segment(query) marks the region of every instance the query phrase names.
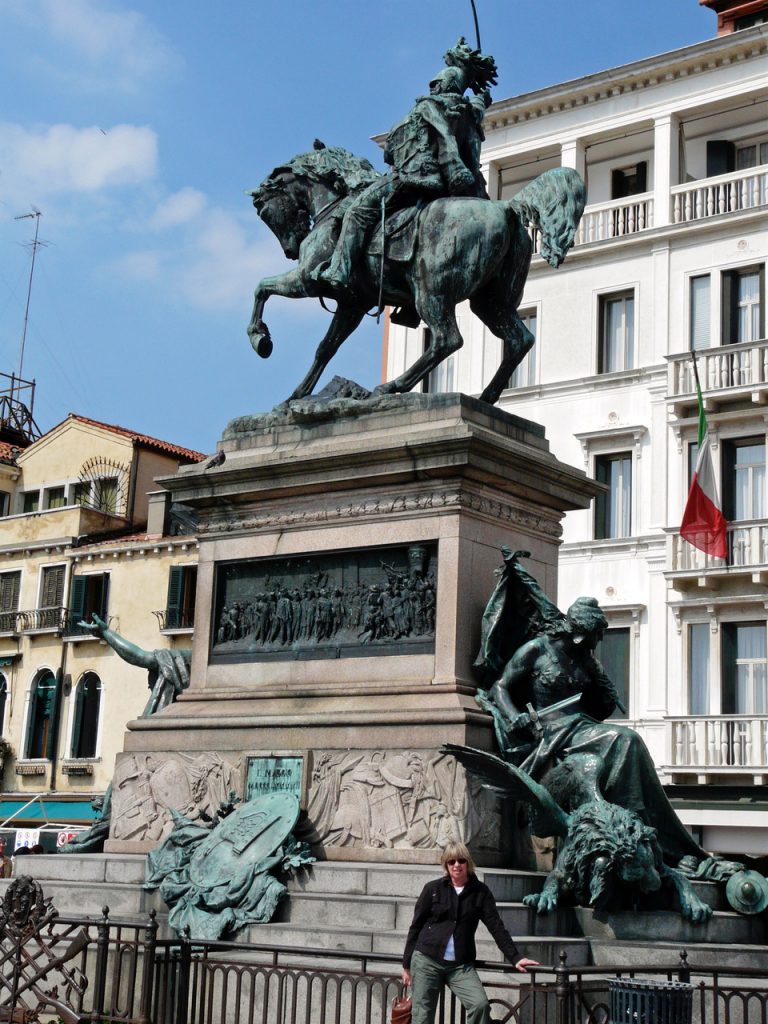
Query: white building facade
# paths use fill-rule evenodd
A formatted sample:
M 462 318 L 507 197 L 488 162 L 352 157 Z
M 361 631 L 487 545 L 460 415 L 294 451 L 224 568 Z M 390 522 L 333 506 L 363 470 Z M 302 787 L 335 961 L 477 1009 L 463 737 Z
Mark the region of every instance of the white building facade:
M 544 424 L 553 453 L 607 484 L 606 494 L 588 511 L 567 515 L 560 555 L 559 606 L 564 607 L 582 593 L 597 596 L 611 624 L 600 656 L 626 694 L 627 722 L 643 734 L 679 814 L 708 850 L 764 856 L 768 851 L 768 510 L 766 463 L 768 431 L 768 344 L 765 327 L 765 268 L 768 255 L 768 30 L 759 13 L 743 28 L 689 47 L 496 103 L 487 111 L 484 171 L 492 198 L 509 198 L 540 172 L 561 165 L 578 169 L 587 183 L 588 201 L 573 250 L 557 272 L 534 254 L 520 313 L 538 340 L 499 401 L 501 408 Z M 679 528 L 696 456 L 697 416 L 690 349 L 696 349 L 721 496 L 728 521 L 728 559 L 708 558 L 680 539 Z M 501 343 L 471 314 L 467 304 L 457 311 L 465 345 L 433 374 L 429 389 L 479 394 L 498 364 Z M 384 360 L 388 379 L 402 372 L 424 348 L 424 329 L 389 325 Z

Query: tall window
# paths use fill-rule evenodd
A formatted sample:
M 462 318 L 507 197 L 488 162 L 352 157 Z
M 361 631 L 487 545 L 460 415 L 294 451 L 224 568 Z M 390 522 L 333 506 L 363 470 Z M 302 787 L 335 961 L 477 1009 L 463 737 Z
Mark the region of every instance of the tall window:
M 109 573 L 98 573 L 72 577 L 71 592 L 67 631 L 71 634 L 77 634 L 88 633 L 78 625 L 81 621 L 88 622 L 94 613 L 106 621 L 107 615 L 109 588 Z
M 750 169 L 754 167 L 768 163 L 768 142 L 758 142 L 743 146 L 738 147 L 736 151 L 736 169 L 741 170 Z M 763 19 L 767 16 L 763 14 Z
M 708 348 L 711 343 L 711 283 L 709 274 L 690 278 L 690 348 L 694 350 Z
M 631 526 L 632 457 L 630 453 L 617 453 L 608 455 L 597 456 L 595 460 L 595 475 L 598 482 L 608 485 L 608 492 L 599 494 L 595 501 L 595 539 L 619 538 L 631 536 Z
M 765 443 L 762 439 L 753 438 L 723 443 L 724 511 L 726 519 L 730 521 L 765 518 L 765 490 L 766 486 Z
M 600 333 L 599 372 L 606 373 L 632 369 L 635 363 L 634 310 L 634 292 L 627 292 L 622 294 L 602 296 L 600 302 Z
M 647 161 L 641 161 L 634 165 L 619 169 L 611 170 L 611 199 L 618 199 L 644 193 L 647 189 L 647 173 L 648 165 Z
M 689 684 L 689 714 L 694 715 L 708 715 L 710 710 L 710 697 L 709 693 L 710 675 L 710 626 L 706 623 L 696 623 L 689 626 L 689 650 L 688 654 Z
M 32 684 L 30 694 L 25 752 L 26 758 L 50 758 L 56 699 L 56 680 L 51 670 L 42 670 Z
M 766 622 L 749 622 L 745 623 L 727 623 L 723 625 L 723 704 L 722 709 L 724 714 L 768 714 L 768 660 L 766 648 Z
M 443 393 L 453 393 L 456 389 L 456 354 L 453 353 L 432 370 L 422 385 L 423 392 L 432 394 Z M 423 350 L 426 351 L 432 340 L 432 331 L 426 327 L 423 332 L 424 342 Z
M 630 657 L 630 631 L 629 627 L 608 628 L 596 649 L 596 655 L 611 680 L 614 684 L 620 699 L 626 710 L 622 712 L 617 709 L 610 717 L 615 718 L 626 718 L 629 713 Z
M 194 624 L 197 573 L 197 566 L 175 566 L 170 568 L 166 611 L 165 618 L 165 629 L 191 628 Z
M 8 685 L 6 676 L 0 672 L 0 736 L 4 733 L 6 724 L 5 713 L 8 694 Z
M 533 386 L 536 382 L 535 348 L 531 348 L 522 361 L 515 369 L 510 377 L 508 387 L 513 388 Z M 519 318 L 531 333 L 536 340 L 537 336 L 537 310 L 518 313 Z
M 36 628 L 47 629 L 61 628 L 64 600 L 64 591 L 65 569 L 64 565 L 42 567 L 38 610 L 36 614 Z
M 87 672 L 79 681 L 76 688 L 70 756 L 74 758 L 91 758 L 96 757 L 99 717 L 102 685 L 98 676 L 92 672 Z
M 21 570 L 0 574 L 0 632 L 14 632 L 16 628 L 16 621 L 19 604 Z
M 723 344 L 749 343 L 764 339 L 765 333 L 764 267 L 754 267 L 746 269 L 723 273 L 722 299 Z

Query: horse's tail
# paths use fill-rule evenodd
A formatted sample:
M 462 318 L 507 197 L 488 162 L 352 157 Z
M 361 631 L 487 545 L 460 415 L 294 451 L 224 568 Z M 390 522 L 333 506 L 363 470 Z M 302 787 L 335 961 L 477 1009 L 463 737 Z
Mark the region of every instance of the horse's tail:
M 559 266 L 572 246 L 586 202 L 586 187 L 580 174 L 571 168 L 559 167 L 544 172 L 528 184 L 505 204 L 526 224 L 539 229 L 541 234 L 540 253 L 554 268 Z

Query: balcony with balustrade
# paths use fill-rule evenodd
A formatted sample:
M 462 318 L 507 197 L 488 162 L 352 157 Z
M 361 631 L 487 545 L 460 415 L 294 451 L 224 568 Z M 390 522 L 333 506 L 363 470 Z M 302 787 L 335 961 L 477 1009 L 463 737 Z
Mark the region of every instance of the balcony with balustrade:
M 752 342 L 722 345 L 696 351 L 699 375 L 706 412 L 712 412 L 731 405 L 750 403 L 757 406 L 768 405 L 768 339 Z M 695 415 L 697 403 L 693 365 L 690 351 L 668 356 L 668 401 L 675 416 L 682 417 Z
M 758 715 L 672 716 L 666 718 L 669 731 L 668 763 L 663 768 L 679 782 L 681 776 L 695 777 L 699 783 L 706 783 L 716 777 L 723 779 L 748 778 L 758 786 L 768 782 L 768 714 Z
M 762 519 L 729 523 L 727 529 L 727 557 L 723 559 L 706 553 L 694 547 L 680 536 L 679 529 L 668 532 L 667 570 L 665 575 L 674 589 L 681 591 L 698 588 L 718 589 L 728 582 L 736 580 L 762 585 L 768 585 L 768 521 Z

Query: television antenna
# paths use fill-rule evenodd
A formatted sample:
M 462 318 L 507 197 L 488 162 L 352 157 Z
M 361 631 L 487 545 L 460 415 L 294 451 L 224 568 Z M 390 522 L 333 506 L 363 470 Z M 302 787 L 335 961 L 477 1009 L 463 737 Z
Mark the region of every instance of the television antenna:
M 31 261 L 25 309 L 23 328 L 20 346 L 18 374 L 18 378 L 22 379 L 23 363 L 28 325 L 33 278 L 37 252 L 40 247 L 44 247 L 49 243 L 39 240 L 39 225 L 42 212 L 33 205 L 30 213 L 14 216 L 14 220 L 35 219 L 35 227 L 34 240 L 30 243 L 31 253 Z

